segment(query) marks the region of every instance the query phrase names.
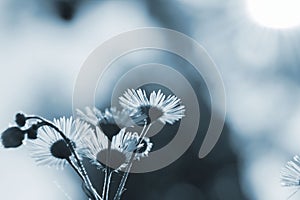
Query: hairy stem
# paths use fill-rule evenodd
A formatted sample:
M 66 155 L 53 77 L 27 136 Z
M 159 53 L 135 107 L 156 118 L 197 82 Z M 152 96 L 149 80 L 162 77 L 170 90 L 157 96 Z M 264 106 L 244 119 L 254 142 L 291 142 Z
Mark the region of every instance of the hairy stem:
M 102 196 L 104 199 L 105 195 L 107 182 L 108 175 L 108 171 L 107 166 L 105 170 L 104 181 L 102 191 Z
M 122 194 L 127 180 L 132 164 L 132 161 L 130 161 L 130 162 L 127 167 L 125 172 L 124 172 L 120 183 L 116 193 L 114 197 L 114 200 L 120 200 Z M 132 158 L 133 161 L 134 156 L 132 156 L 131 160 Z M 133 155 L 135 154 L 131 154 Z
M 109 171 L 109 175 L 107 181 L 106 191 L 106 195 L 105 200 L 108 200 L 109 198 L 109 194 L 110 184 L 113 172 L 112 170 L 110 173 Z
M 106 175 L 105 180 L 106 178 L 105 183 L 105 188 L 104 193 L 106 194 L 103 194 L 103 198 L 108 199 L 109 193 L 110 182 L 111 176 L 111 172 L 112 174 L 110 167 L 109 168 L 110 160 L 110 156 L 111 144 L 110 140 L 107 140 L 108 149 L 106 157 L 106 172 L 105 177 Z
M 67 144 L 75 159 L 77 163 L 79 170 L 79 171 L 82 176 L 85 183 L 88 188 L 92 193 L 93 197 L 93 200 L 103 200 L 97 193 L 95 189 L 94 189 L 86 171 L 80 158 L 79 157 L 78 153 L 75 150 L 74 143 L 57 127 L 53 124 L 47 120 L 42 118 L 43 117 L 35 116 L 30 116 L 26 118 L 29 119 L 36 119 L 40 120 L 46 125 L 52 128 L 57 131 Z
M 120 183 L 115 196 L 114 195 L 114 200 L 120 200 L 122 194 L 127 180 L 132 166 L 135 155 L 135 153 L 132 153 L 130 160 L 126 169 L 123 175 Z M 146 122 L 141 132 L 140 136 L 140 140 L 137 146 L 140 145 L 144 137 L 145 137 L 149 130 L 152 124 L 151 122 L 148 126 L 147 128 Z
M 69 157 L 67 160 L 66 158 L 67 161 L 77 174 L 82 180 L 83 182 L 84 180 L 84 179 L 83 175 L 82 175 L 77 167 Z

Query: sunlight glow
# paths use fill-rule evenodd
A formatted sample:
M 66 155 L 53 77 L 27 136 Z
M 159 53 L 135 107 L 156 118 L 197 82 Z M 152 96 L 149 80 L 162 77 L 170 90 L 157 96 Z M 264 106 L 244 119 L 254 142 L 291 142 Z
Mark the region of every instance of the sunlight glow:
M 247 8 L 249 13 L 254 20 L 259 24 L 266 27 L 279 29 L 284 28 L 291 28 L 300 25 L 300 0 L 247 0 Z

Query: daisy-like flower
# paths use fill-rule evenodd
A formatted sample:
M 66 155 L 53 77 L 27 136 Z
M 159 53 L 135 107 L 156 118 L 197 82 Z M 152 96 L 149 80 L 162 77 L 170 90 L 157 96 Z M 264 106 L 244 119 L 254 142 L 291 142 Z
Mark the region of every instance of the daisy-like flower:
M 140 143 L 140 147 L 136 150 L 134 151 L 135 153 L 135 159 L 139 160 L 144 157 L 147 157 L 153 146 L 153 143 L 151 143 L 149 138 L 145 137 L 144 137 Z
M 85 112 L 80 111 L 82 110 L 77 110 L 78 117 L 85 121 L 95 126 L 100 128 L 104 134 L 108 137 L 110 141 L 112 140 L 113 136 L 117 135 L 121 130 L 122 128 L 131 127 L 135 125 L 138 121 L 142 121 L 146 118 L 141 115 L 137 116 L 134 119 L 130 117 L 132 116 L 136 116 L 134 114 L 135 111 L 124 109 L 120 111 L 118 110 L 114 107 L 108 109 L 108 108 L 103 112 L 94 107 L 93 109 L 86 107 Z
M 139 160 L 140 158 L 148 156 L 148 155 L 152 148 L 153 144 L 151 143 L 149 138 L 145 137 L 144 137 L 141 142 L 141 139 L 137 132 L 126 132 L 122 130 L 120 133 L 113 138 L 115 143 L 115 144 L 119 144 L 119 147 L 127 152 L 131 152 L 135 153 L 134 158 L 135 160 Z
M 62 138 L 59 133 L 52 128 L 48 126 L 44 126 L 38 129 L 38 135 L 37 139 L 28 142 L 31 155 L 36 161 L 38 165 L 54 166 L 57 168 L 62 169 L 68 163 L 68 159 L 72 158 L 72 153 L 68 145 Z M 84 122 L 79 120 L 75 120 L 71 117 L 67 119 L 63 117 L 59 119 L 54 119 L 54 125 L 58 128 L 74 143 L 75 149 L 78 153 L 82 154 L 84 151 L 84 147 L 82 144 L 82 139 L 88 135 L 94 135 L 93 131 L 88 124 Z
M 293 160 L 288 162 L 284 168 L 283 168 L 281 176 L 281 185 L 284 186 L 294 186 L 299 187 L 300 185 L 300 158 L 297 154 L 296 156 L 294 156 Z
M 119 98 L 121 104 L 123 108 L 130 110 L 137 110 L 147 116 L 147 122 L 148 124 L 154 121 L 158 120 L 164 124 L 168 123 L 172 124 L 176 121 L 180 120 L 184 116 L 185 108 L 183 105 L 180 105 L 181 101 L 180 99 L 173 95 L 169 95 L 167 98 L 160 90 L 157 92 L 153 91 L 148 99 L 145 90 L 140 89 L 136 90 L 132 89 L 128 89 L 124 94 L 124 95 Z
M 118 170 L 125 168 L 129 162 L 133 153 L 139 149 L 143 147 L 143 143 L 139 143 L 139 137 L 137 133 L 127 132 L 124 127 L 117 135 L 113 137 L 109 149 L 108 144 L 108 139 L 105 135 L 100 129 L 101 128 L 96 127 L 96 134 L 88 136 L 85 140 L 85 144 L 88 150 L 85 156 L 92 160 L 93 163 L 101 167 L 106 166 Z M 147 154 L 140 154 L 133 158 L 137 159 Z

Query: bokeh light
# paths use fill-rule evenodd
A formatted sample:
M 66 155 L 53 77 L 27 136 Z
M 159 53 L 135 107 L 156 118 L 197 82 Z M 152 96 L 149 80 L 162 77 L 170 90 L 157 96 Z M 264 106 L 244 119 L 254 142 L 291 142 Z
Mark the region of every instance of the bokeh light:
M 289 28 L 297 26 L 300 24 L 300 14 L 299 9 L 300 5 L 300 1 L 296 0 L 247 0 L 247 8 L 250 14 L 254 21 L 261 25 L 266 27 L 280 29 L 285 28 Z

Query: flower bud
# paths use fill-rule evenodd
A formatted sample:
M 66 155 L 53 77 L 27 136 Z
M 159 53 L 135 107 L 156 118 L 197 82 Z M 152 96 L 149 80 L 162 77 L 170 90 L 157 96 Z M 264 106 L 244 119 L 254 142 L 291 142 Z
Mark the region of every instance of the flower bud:
M 27 131 L 27 135 L 28 139 L 37 139 L 37 135 L 38 133 L 37 132 L 38 126 L 35 124 L 31 126 Z
M 26 119 L 25 115 L 21 113 L 17 113 L 15 119 L 16 124 L 21 127 L 23 127 L 26 123 Z
M 19 146 L 23 144 L 22 143 L 24 139 L 24 132 L 18 127 L 11 127 L 7 129 L 1 134 L 1 141 L 4 147 L 7 148 L 14 148 Z

